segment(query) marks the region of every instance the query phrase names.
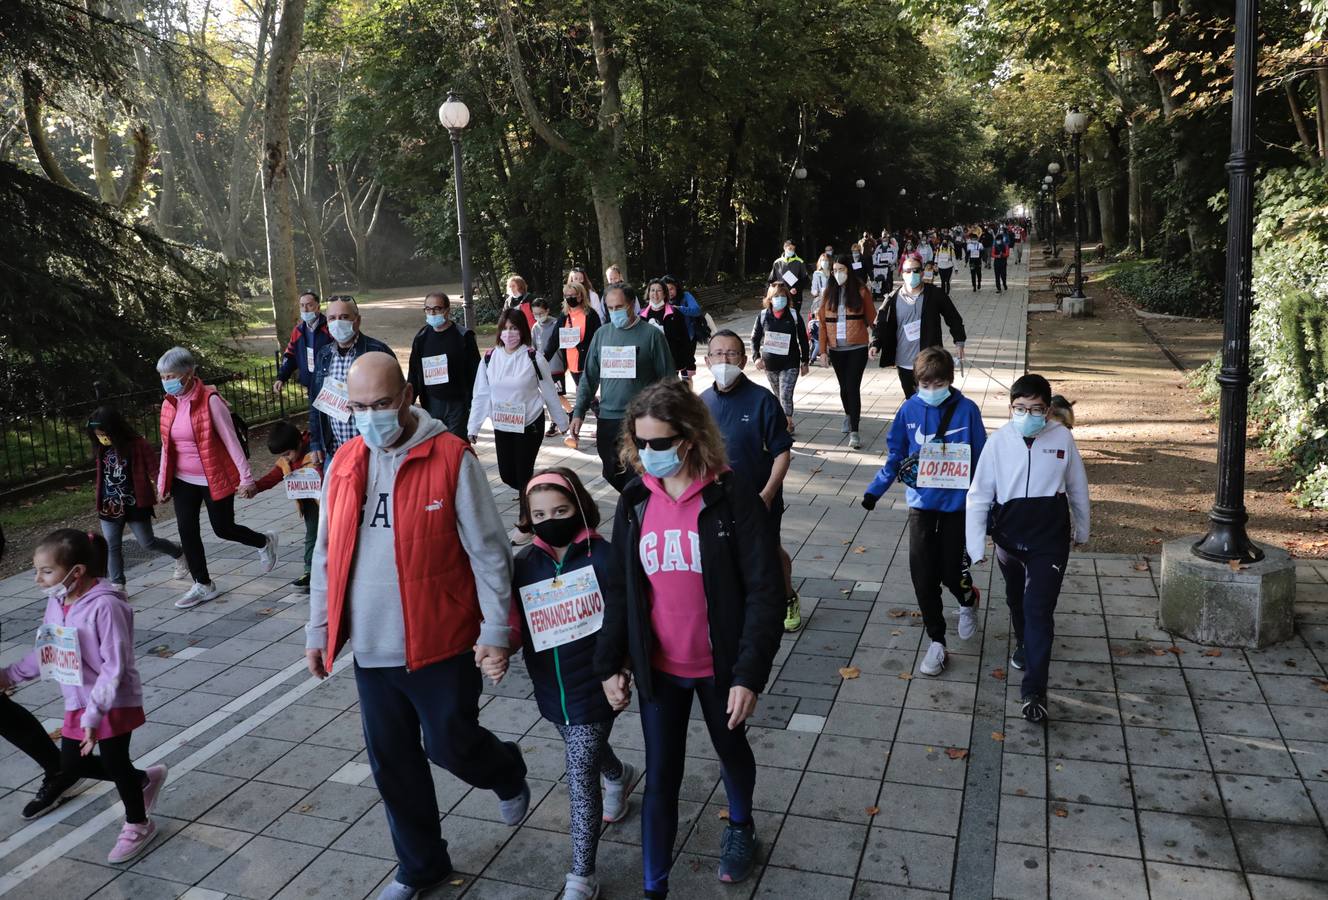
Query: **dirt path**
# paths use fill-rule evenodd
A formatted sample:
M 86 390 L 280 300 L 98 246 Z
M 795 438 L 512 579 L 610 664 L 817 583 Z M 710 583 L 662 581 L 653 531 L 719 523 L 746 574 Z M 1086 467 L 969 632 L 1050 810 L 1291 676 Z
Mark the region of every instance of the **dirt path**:
M 1112 300 L 1103 286 L 1092 284 L 1087 292 L 1096 299 L 1096 317 L 1076 320 L 1051 312 L 1029 314 L 1029 370 L 1047 375 L 1056 390 L 1076 403 L 1076 437 L 1087 467 L 1093 502 L 1093 551 L 1155 554 L 1165 540 L 1205 530 L 1216 477 L 1217 424 L 1207 417 L 1187 379 L 1149 336 L 1133 311 L 1122 302 Z M 1251 447 L 1248 453 L 1246 503 L 1255 540 L 1290 548 L 1299 556 L 1328 556 L 1328 526 L 1322 513 L 1294 508 L 1286 491 L 1290 483 L 1263 451 Z M 1147 326 L 1187 370 L 1195 369 L 1218 351 L 1221 339 L 1221 322 L 1147 318 Z M 1052 294 L 1033 292 L 1029 302 L 1053 302 Z M 1046 284 L 1039 275 L 1033 283 Z

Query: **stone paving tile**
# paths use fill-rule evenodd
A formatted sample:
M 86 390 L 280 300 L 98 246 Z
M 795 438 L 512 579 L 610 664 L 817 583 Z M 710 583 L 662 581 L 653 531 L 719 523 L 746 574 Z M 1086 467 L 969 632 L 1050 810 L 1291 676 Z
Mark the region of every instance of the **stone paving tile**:
M 999 900 L 1035 900 L 1048 897 L 1047 851 L 1041 847 L 1002 842 L 997 846 L 995 879 L 993 897 Z
M 233 896 L 261 900 L 267 900 L 320 854 L 319 847 L 259 835 L 245 845 L 243 852 L 233 855 L 199 883 L 200 887 L 221 890 Z
M 950 837 L 873 826 L 867 839 L 859 873 L 863 880 L 935 891 L 948 892 L 951 883 L 954 840 Z
M 1050 892 L 1052 897 L 1073 897 L 1077 900 L 1117 900 L 1124 897 L 1147 897 L 1146 879 L 1142 862 L 1136 859 L 1127 859 L 1066 850 L 1051 850 L 1050 855 Z

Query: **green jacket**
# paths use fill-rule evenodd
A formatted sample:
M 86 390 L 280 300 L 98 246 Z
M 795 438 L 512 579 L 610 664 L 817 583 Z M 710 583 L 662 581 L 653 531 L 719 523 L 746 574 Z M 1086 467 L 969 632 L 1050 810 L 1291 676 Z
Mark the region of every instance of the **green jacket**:
M 602 327 L 596 331 L 585 354 L 584 369 L 578 388 L 573 418 L 583 418 L 598 389 L 601 393 L 599 418 L 623 419 L 628 403 L 644 388 L 662 379 L 676 374 L 667 342 L 661 329 L 638 317 L 636 324 L 626 330 L 611 326 Z M 607 347 L 635 347 L 635 378 L 602 378 L 603 349 Z

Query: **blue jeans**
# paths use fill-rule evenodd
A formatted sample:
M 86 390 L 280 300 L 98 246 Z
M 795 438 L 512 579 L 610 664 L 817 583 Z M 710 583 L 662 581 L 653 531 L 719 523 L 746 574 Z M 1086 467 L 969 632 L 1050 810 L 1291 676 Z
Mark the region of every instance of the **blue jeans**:
M 1046 695 L 1051 649 L 1054 637 L 1054 615 L 1070 548 L 1052 552 L 1020 552 L 1008 550 L 996 545 L 997 562 L 1006 583 L 1007 601 L 1016 638 L 1025 645 L 1026 667 L 1021 686 L 1021 699 Z
M 717 688 L 713 678 L 687 679 L 652 670 L 653 699 L 641 704 L 641 717 L 646 749 L 646 777 L 642 813 L 642 837 L 645 891 L 666 891 L 678 824 L 680 790 L 685 770 L 685 755 L 693 693 L 698 698 L 711 741 L 721 763 L 721 773 L 729 804 L 729 822 L 736 825 L 752 822 L 752 803 L 756 773 L 754 756 L 747 740 L 745 724 L 729 730 L 727 708 L 728 691 Z
M 108 576 L 110 581 L 122 585 L 125 581 L 125 577 L 122 544 L 124 530 L 126 526 L 132 531 L 138 543 L 146 549 L 178 559 L 183 552 L 177 544 L 155 535 L 151 519 L 129 521 L 122 518 L 115 520 L 102 519 L 100 523 L 101 529 L 108 546 Z

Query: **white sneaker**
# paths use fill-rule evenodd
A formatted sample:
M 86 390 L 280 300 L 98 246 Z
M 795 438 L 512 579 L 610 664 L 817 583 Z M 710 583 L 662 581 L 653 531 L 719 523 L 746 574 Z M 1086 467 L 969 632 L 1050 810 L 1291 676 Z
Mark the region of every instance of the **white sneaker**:
M 258 551 L 262 574 L 267 574 L 274 568 L 278 561 L 278 549 L 279 535 L 273 531 L 265 534 L 267 540 L 265 546 Z
M 940 674 L 945 668 L 947 657 L 945 645 L 933 640 L 919 667 L 921 672 L 926 675 L 933 676 Z
M 958 636 L 963 640 L 968 640 L 973 637 L 976 632 L 977 624 L 976 607 L 966 607 L 960 606 L 958 614 Z
M 184 581 L 190 579 L 191 575 L 187 560 L 182 554 L 175 562 L 173 567 L 172 580 L 179 581 Z
M 609 780 L 601 775 L 601 783 L 603 802 L 602 820 L 607 823 L 615 823 L 621 821 L 627 814 L 629 806 L 628 799 L 637 781 L 639 774 L 635 768 L 624 761 L 622 774 L 618 780 Z
M 194 583 L 188 591 L 180 598 L 174 604 L 177 609 L 189 609 L 197 606 L 204 602 L 209 601 L 221 594 L 214 582 L 206 583 Z
M 858 431 L 852 431 L 849 435 L 849 447 L 853 449 L 858 449 L 862 446 L 860 437 Z

